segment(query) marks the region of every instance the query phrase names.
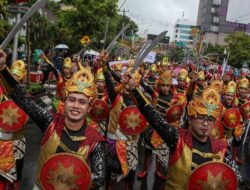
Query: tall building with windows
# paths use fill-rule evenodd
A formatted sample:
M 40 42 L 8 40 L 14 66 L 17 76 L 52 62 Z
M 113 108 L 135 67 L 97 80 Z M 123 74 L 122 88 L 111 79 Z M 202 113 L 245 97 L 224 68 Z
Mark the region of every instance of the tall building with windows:
M 205 40 L 213 44 L 217 44 L 224 45 L 225 43 L 225 39 L 229 34 L 233 34 L 237 31 L 244 31 L 248 33 L 250 33 L 250 24 L 244 24 L 236 22 L 230 22 L 226 20 L 228 8 L 229 0 L 200 0 L 199 8 L 198 13 L 197 26 L 199 27 L 200 31 L 204 36 Z
M 174 27 L 174 38 L 173 38 L 175 42 L 176 46 L 180 47 L 184 47 L 187 44 L 191 42 L 193 42 L 192 31 L 196 27 L 194 22 L 185 18 L 184 19 L 184 15 L 182 18 L 178 19 Z

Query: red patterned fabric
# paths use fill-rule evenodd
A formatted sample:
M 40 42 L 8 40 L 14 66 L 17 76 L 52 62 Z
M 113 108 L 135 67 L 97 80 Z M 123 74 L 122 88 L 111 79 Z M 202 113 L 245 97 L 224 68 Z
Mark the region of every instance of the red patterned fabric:
M 97 124 L 96 123 L 91 121 L 88 125 L 88 126 L 85 131 L 85 134 L 86 140 L 83 141 L 81 145 L 82 146 L 91 145 L 100 141 L 104 141 L 105 140 L 104 138 L 96 129 Z
M 211 142 L 212 149 L 212 153 L 218 153 L 220 151 L 226 150 L 227 148 L 227 142 L 219 139 L 216 139 L 210 138 Z

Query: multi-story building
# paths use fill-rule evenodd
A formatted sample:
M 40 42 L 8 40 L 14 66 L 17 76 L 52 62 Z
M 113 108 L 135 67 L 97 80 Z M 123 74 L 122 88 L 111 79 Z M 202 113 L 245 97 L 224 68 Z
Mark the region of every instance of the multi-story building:
M 184 47 L 186 45 L 191 42 L 193 42 L 192 31 L 196 27 L 194 22 L 185 18 L 184 19 L 184 15 L 182 18 L 178 19 L 176 23 L 175 22 L 174 31 L 174 36 L 173 38 L 176 45 L 176 46 L 180 47 Z
M 236 22 L 231 22 L 226 20 L 227 16 L 229 0 L 200 0 L 199 8 L 198 13 L 197 26 L 199 27 L 201 34 L 204 34 L 204 39 L 209 42 L 213 44 L 218 44 L 223 45 L 227 42 L 224 41 L 227 36 L 236 32 L 237 31 L 244 31 L 248 33 L 250 33 L 250 24 L 244 24 Z

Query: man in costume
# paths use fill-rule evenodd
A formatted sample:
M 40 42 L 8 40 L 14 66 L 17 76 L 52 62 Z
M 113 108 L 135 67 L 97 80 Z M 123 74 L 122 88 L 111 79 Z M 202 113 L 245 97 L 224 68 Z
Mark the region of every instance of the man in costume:
M 166 185 L 166 189 L 180 190 L 187 189 L 188 181 L 190 176 L 195 168 L 202 164 L 210 161 L 225 162 L 231 166 L 236 173 L 239 180 L 242 181 L 242 178 L 238 170 L 238 166 L 233 159 L 229 151 L 227 151 L 227 146 L 226 141 L 216 140 L 209 137 L 210 131 L 215 122 L 215 120 L 220 114 L 220 97 L 216 90 L 212 88 L 208 88 L 204 90 L 201 98 L 196 98 L 189 102 L 188 109 L 188 120 L 190 125 L 188 130 L 184 129 L 178 129 L 170 125 L 166 120 L 162 118 L 143 95 L 139 89 L 135 87 L 133 79 L 130 79 L 128 83 L 132 92 L 138 103 L 138 107 L 152 127 L 153 127 L 167 144 L 170 151 L 170 157 L 167 178 Z
M 180 70 L 178 74 L 178 78 L 177 79 L 178 83 L 175 87 L 174 85 L 174 94 L 179 93 L 184 94 L 182 95 L 186 95 L 188 86 L 187 80 L 188 74 L 187 70 L 183 68 L 183 69 Z
M 71 57 L 66 57 L 64 60 L 62 67 L 62 69 L 61 74 L 60 72 L 57 79 L 57 83 L 55 99 L 53 103 L 53 108 L 55 112 L 63 112 L 62 105 L 61 99 L 62 100 L 63 100 L 64 92 L 65 85 L 68 80 L 70 80 L 73 74 L 73 64 L 70 58 Z
M 0 175 L 0 190 L 19 190 L 19 185 L 18 183 L 22 176 L 22 171 L 24 159 L 25 147 L 25 138 L 23 132 L 23 127 L 26 122 L 28 118 L 25 112 L 12 101 L 8 99 L 0 82 L 0 121 L 1 119 L 0 128 L 0 160 L 2 160 L 0 167 L 1 172 Z M 15 80 L 22 82 L 26 77 L 26 72 L 25 63 L 21 60 L 16 60 L 11 66 L 10 70 Z
M 249 85 L 249 81 L 248 79 L 244 77 L 244 78 L 238 80 L 237 85 L 238 92 L 237 95 L 237 105 L 240 107 L 247 102 L 250 101 L 250 98 L 249 93 L 250 95 L 249 88 L 250 90 Z
M 197 79 L 194 90 L 193 95 L 193 97 L 200 97 L 202 94 L 202 92 L 206 86 L 205 81 L 205 75 L 204 71 L 199 71 L 198 74 Z
M 24 96 L 24 92 L 19 86 L 17 81 L 13 78 L 5 64 L 6 60 L 6 54 L 0 49 L 0 77 L 6 91 L 15 101 L 33 120 L 38 126 L 46 131 L 46 132 L 43 138 L 40 152 L 38 170 L 36 177 L 36 185 L 35 189 L 46 189 L 48 182 L 55 188 L 62 187 L 69 189 L 73 188 L 77 189 L 81 189 L 82 187 L 76 184 L 84 183 L 85 178 L 81 176 L 77 176 L 74 171 L 77 170 L 77 165 L 73 168 L 63 165 L 68 160 L 62 160 L 62 162 L 53 161 L 52 165 L 57 166 L 57 170 L 60 170 L 60 176 L 56 175 L 59 173 L 50 171 L 51 164 L 50 160 L 61 153 L 67 153 L 68 156 L 73 157 L 77 157 L 80 164 L 87 162 L 92 174 L 92 187 L 97 188 L 104 184 L 105 176 L 105 163 L 103 143 L 104 139 L 96 130 L 97 126 L 96 123 L 86 118 L 86 115 L 96 94 L 96 89 L 93 76 L 89 71 L 83 70 L 76 73 L 72 79 L 67 82 L 65 89 L 64 107 L 65 111 L 64 115 L 60 114 L 56 114 L 52 118 L 52 114 L 38 106 L 30 99 Z
M 150 67 L 149 71 L 148 71 L 144 77 L 144 79 L 147 84 L 148 85 L 152 88 L 156 87 L 155 86 L 155 85 L 157 78 L 157 68 L 156 64 L 152 64 Z
M 181 101 L 177 101 L 175 97 L 173 97 L 172 88 L 172 74 L 168 71 L 163 71 L 160 75 L 157 81 L 155 90 L 149 86 L 145 84 L 143 80 L 141 81 L 142 86 L 147 93 L 152 97 L 152 103 L 155 107 L 157 112 L 163 117 L 166 118 L 166 113 L 170 110 L 171 113 L 170 108 Z M 144 139 L 155 151 L 159 155 L 161 159 L 159 159 L 157 155 L 157 161 L 155 175 L 161 179 L 165 180 L 166 178 L 165 174 L 163 173 L 162 169 L 167 167 L 168 163 L 168 150 L 167 146 L 156 131 L 150 128 L 144 132 Z M 151 156 L 152 152 L 150 149 L 146 148 L 145 154 L 144 165 L 143 171 L 139 172 L 138 175 L 139 178 L 143 178 L 147 175 L 147 171 Z M 177 120 L 181 119 L 181 114 L 179 114 L 179 118 L 174 119 L 175 125 L 177 127 L 179 127 L 179 123 Z M 179 111 L 183 113 L 185 101 Z M 178 109 L 175 113 L 178 115 Z M 169 112 L 169 116 L 172 114 Z M 183 99 L 185 100 L 185 96 Z M 167 118 L 165 119 L 171 119 Z
M 125 190 L 132 190 L 134 182 L 135 175 L 135 171 L 137 167 L 138 161 L 138 150 L 137 145 L 140 132 L 146 127 L 146 120 L 142 116 L 138 109 L 134 106 L 134 102 L 128 92 L 128 86 L 123 86 L 121 89 L 123 90 L 116 91 L 110 71 L 108 66 L 106 66 L 106 62 L 102 61 L 107 90 L 110 102 L 111 102 L 111 107 L 108 126 L 108 130 L 106 143 L 107 163 L 107 188 L 112 190 L 112 185 L 119 177 L 123 177 L 125 181 Z M 139 85 L 140 83 L 141 77 L 139 73 L 135 71 L 136 84 Z M 122 76 L 122 81 L 126 81 L 128 78 L 128 71 Z M 104 52 L 102 59 L 107 56 Z M 124 84 L 120 84 L 121 86 Z

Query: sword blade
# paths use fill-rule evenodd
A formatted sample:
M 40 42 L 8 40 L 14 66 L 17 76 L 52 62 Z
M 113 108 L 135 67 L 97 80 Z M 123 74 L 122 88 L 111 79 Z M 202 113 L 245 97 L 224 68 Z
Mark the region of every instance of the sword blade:
M 149 43 L 145 44 L 147 45 L 143 51 L 141 51 L 141 52 L 138 56 L 132 69 L 131 72 L 133 74 L 142 62 L 144 59 L 155 46 L 163 39 L 168 31 L 165 31 L 161 33 L 151 42 L 153 43 Z
M 38 0 L 28 11 L 21 19 L 11 31 L 5 39 L 0 46 L 3 49 L 5 49 L 10 42 L 14 36 L 20 29 L 27 20 L 32 16 L 41 8 L 45 6 L 46 0 Z
M 120 36 L 129 28 L 130 24 L 127 24 L 126 26 L 122 28 L 122 29 L 115 37 L 112 41 L 108 46 L 105 51 L 107 52 L 111 52 L 110 51 L 112 47 Z
M 249 131 L 250 125 L 250 120 L 248 120 L 248 123 L 246 129 L 245 135 L 242 143 L 244 147 Z

